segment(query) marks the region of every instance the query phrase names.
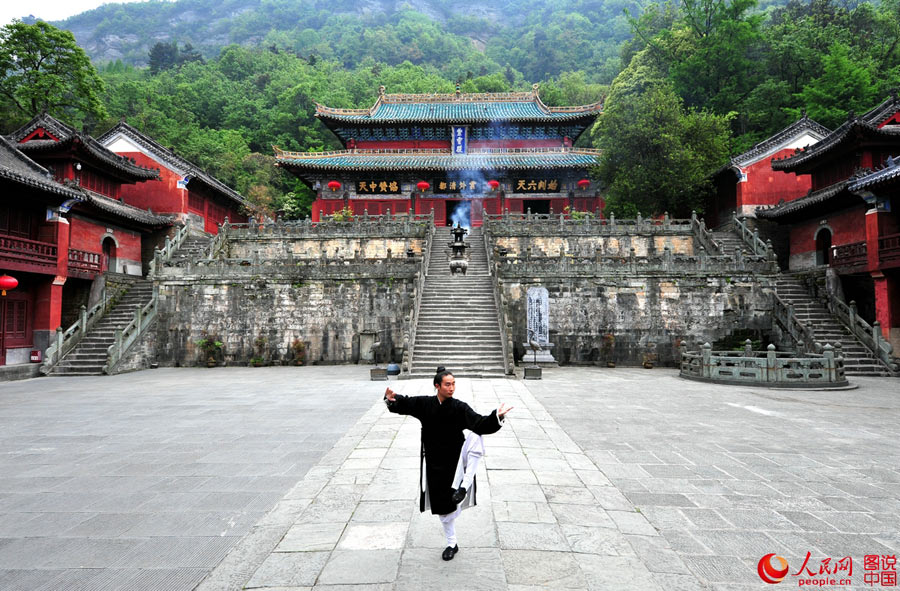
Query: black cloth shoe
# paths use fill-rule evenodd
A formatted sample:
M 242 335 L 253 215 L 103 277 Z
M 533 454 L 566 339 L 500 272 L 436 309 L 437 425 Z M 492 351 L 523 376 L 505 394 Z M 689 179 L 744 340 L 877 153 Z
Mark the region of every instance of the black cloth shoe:
M 464 487 L 460 487 L 453 492 L 451 498 L 452 502 L 457 505 L 462 502 L 465 498 L 467 492 Z
M 443 551 L 442 556 L 443 561 L 449 561 L 453 559 L 455 555 L 459 550 L 458 545 L 452 547 L 448 547 Z

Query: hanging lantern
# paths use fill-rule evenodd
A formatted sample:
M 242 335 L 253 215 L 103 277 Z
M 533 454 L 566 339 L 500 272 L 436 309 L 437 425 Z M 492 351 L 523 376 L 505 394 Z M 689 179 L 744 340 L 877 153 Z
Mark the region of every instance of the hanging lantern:
M 7 290 L 11 290 L 16 288 L 19 283 L 17 279 L 11 276 L 3 274 L 5 275 L 0 276 L 0 290 L 2 290 L 2 296 L 7 296 Z
M 578 187 L 583 190 L 586 190 L 590 185 L 590 180 L 586 179 L 582 179 L 577 182 Z
M 490 180 L 489 179 L 488 184 L 490 186 L 491 190 L 497 190 L 500 184 L 497 180 Z
M 430 184 L 428 182 L 424 181 L 419 181 L 416 186 L 422 192 L 426 191 L 430 188 Z
M 328 181 L 327 187 L 333 192 L 335 192 L 341 188 L 341 183 L 337 181 L 333 180 L 329 182 Z

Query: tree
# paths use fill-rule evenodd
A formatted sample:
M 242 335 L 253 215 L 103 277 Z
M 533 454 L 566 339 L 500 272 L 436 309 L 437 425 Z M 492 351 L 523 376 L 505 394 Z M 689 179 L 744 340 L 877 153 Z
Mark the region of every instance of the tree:
M 0 93 L 5 111 L 16 119 L 31 118 L 44 110 L 71 122 L 83 121 L 85 117 L 99 119 L 107 115 L 100 98 L 104 89 L 103 82 L 84 51 L 77 45 L 71 32 L 58 29 L 40 20 L 31 25 L 15 21 L 0 28 Z
M 151 75 L 155 75 L 160 72 L 175 67 L 178 61 L 178 50 L 176 41 L 169 42 L 171 43 L 161 42 L 154 44 L 149 53 L 149 67 Z
M 710 174 L 727 160 L 730 146 L 729 117 L 685 108 L 682 100 L 656 64 L 648 48 L 636 54 L 631 63 L 613 82 L 604 112 L 592 132 L 596 145 L 604 151 L 596 174 L 607 184 L 607 208 L 619 215 L 632 216 L 638 213 L 654 215 L 666 212 L 684 218 L 693 210 L 701 210 L 711 188 Z

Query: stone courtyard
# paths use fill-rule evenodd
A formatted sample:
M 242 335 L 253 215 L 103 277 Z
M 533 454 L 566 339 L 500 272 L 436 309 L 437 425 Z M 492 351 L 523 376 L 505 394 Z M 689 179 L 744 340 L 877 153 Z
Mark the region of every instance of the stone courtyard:
M 790 571 L 781 585 L 796 588 L 803 578 L 851 578 L 852 584 L 824 588 L 861 589 L 883 586 L 865 582 L 891 569 L 865 570 L 865 555 L 895 556 L 900 548 L 900 481 L 896 379 L 853 377 L 859 389 L 827 392 L 715 386 L 680 380 L 675 370 L 568 368 L 545 370 L 543 381 L 458 378 L 457 396 L 485 414 L 502 401 L 515 406 L 504 429 L 486 439 L 487 454 L 478 475 L 478 506 L 465 512 L 457 524 L 461 551 L 451 563 L 439 559 L 444 540 L 436 517 L 417 513 L 418 421 L 387 413 L 380 399 L 386 383 L 369 381 L 365 366 L 158 369 L 107 377 L 39 379 L 5 384 L 0 409 L 0 590 L 238 589 L 559 589 L 736 590 L 769 588 L 756 572 L 759 559 L 770 552 L 786 558 Z M 431 394 L 427 379 L 391 382 L 403 394 Z M 835 563 L 851 557 L 853 573 L 835 571 Z

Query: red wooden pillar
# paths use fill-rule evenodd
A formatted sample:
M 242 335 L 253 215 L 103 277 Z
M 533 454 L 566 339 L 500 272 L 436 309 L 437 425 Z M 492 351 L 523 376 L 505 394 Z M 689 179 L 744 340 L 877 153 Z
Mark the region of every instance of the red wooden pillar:
M 898 300 L 900 296 L 900 288 L 897 275 L 893 272 L 883 273 L 880 266 L 879 238 L 897 232 L 897 224 L 883 202 L 877 198 L 867 199 L 872 207 L 866 213 L 866 232 L 867 266 L 873 279 L 875 294 L 876 320 L 880 323 L 883 336 L 891 342 L 897 352 L 900 345 L 900 304 Z
M 68 273 L 68 258 L 70 235 L 70 228 L 69 221 L 64 218 L 57 216 L 47 222 L 51 228 L 57 248 L 57 261 L 56 276 L 44 282 L 37 287 L 34 308 L 34 330 L 33 334 L 35 347 L 41 349 L 46 348 L 54 337 L 56 329 L 60 326 L 61 320 L 63 289 Z

